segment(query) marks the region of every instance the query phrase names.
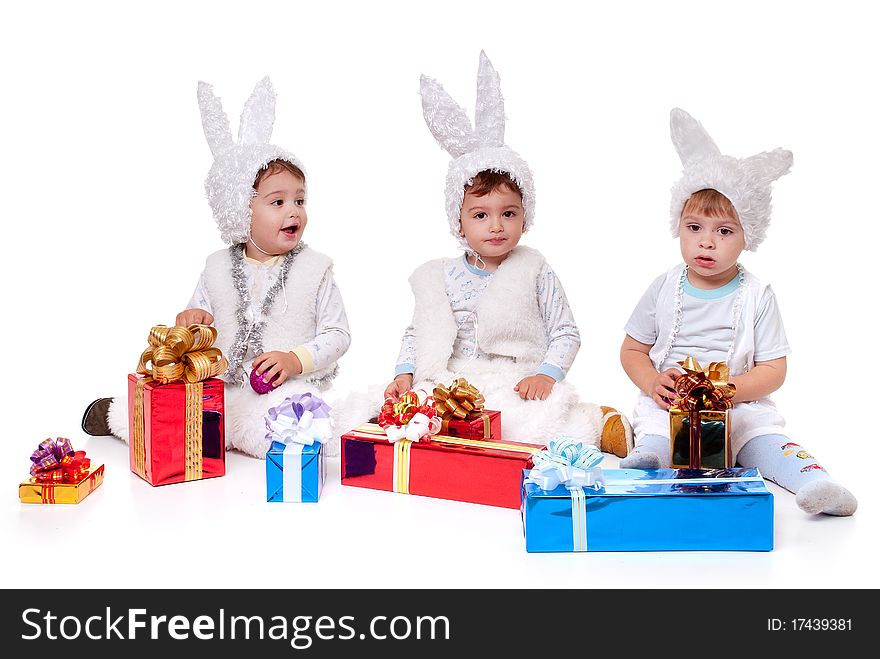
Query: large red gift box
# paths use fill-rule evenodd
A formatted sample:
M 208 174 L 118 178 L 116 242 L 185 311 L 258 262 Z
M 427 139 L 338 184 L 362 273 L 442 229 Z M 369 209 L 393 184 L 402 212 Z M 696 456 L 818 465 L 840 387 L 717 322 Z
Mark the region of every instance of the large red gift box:
M 382 427 L 376 424 L 364 424 L 341 436 L 341 456 L 342 484 L 516 509 L 520 509 L 520 486 L 522 469 L 532 467 L 532 456 L 544 446 L 515 442 L 489 441 L 438 435 L 416 442 L 403 440 L 393 443 L 388 440 Z
M 154 486 L 223 476 L 225 472 L 224 382 L 216 377 L 193 383 L 178 382 L 163 384 L 137 374 L 129 374 L 128 382 L 130 466 L 132 471 Z

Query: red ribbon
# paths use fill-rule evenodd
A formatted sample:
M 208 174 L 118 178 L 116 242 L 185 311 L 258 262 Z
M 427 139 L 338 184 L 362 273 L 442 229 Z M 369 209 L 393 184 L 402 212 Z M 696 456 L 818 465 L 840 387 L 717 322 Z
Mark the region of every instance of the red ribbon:
M 54 440 L 50 439 L 43 440 L 29 458 L 33 463 L 30 470 L 31 475 L 39 482 L 56 483 L 74 483 L 79 481 L 88 473 L 90 466 L 90 459 L 86 457 L 85 451 L 74 451 L 70 440 L 66 438 L 58 438 Z
M 425 397 L 423 403 L 420 399 L 418 392 L 411 390 L 401 395 L 397 403 L 387 398 L 379 413 L 377 423 L 384 428 L 390 426 L 405 426 L 416 414 L 421 413 L 430 419 L 437 415 L 432 397 Z

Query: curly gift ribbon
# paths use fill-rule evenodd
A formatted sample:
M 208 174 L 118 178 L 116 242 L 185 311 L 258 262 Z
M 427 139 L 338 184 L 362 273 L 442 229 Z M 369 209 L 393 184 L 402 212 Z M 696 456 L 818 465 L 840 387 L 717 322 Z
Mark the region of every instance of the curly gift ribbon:
M 390 399 L 386 400 L 378 416 L 378 424 L 383 427 L 389 440 L 393 443 L 403 439 L 416 442 L 422 438 L 439 432 L 442 422 L 434 406 L 434 401 L 423 390 L 406 392 L 396 402 Z
M 735 385 L 729 382 L 729 368 L 725 362 L 712 362 L 705 369 L 701 367 L 698 361 L 692 357 L 688 357 L 684 360 L 679 362 L 685 372 L 675 380 L 676 399 L 673 405 L 682 411 L 703 410 L 716 410 L 720 411 L 731 409 L 734 405 L 732 400 L 736 391 Z
M 203 324 L 195 324 L 184 327 L 158 325 L 151 328 L 148 337 L 149 346 L 141 354 L 136 373 L 148 376 L 137 381 L 135 394 L 132 435 L 134 469 L 141 477 L 146 479 L 146 453 L 144 431 L 143 388 L 147 382 L 154 380 L 160 384 L 167 384 L 182 380 L 186 387 L 185 481 L 201 479 L 203 474 L 202 453 L 202 381 L 220 375 L 228 369 L 228 363 L 219 348 L 212 347 L 217 337 L 217 329 Z
M 544 490 L 552 490 L 562 484 L 571 489 L 593 486 L 596 482 L 595 474 L 592 470 L 603 460 L 602 452 L 594 446 L 570 439 L 556 441 L 551 441 L 548 447 L 533 456 L 533 467 L 528 474 L 528 481 L 536 484 Z
M 66 438 L 44 439 L 30 457 L 33 464 L 30 469 L 30 473 L 38 482 L 57 483 L 74 483 L 79 481 L 88 473 L 90 466 L 90 459 L 86 457 L 85 451 L 74 451 L 70 440 Z
M 587 535 L 587 505 L 584 487 L 599 489 L 602 483 L 601 470 L 595 468 L 603 459 L 601 451 L 594 446 L 568 439 L 557 441 L 551 441 L 547 449 L 540 452 L 533 457 L 533 466 L 525 482 L 534 483 L 543 490 L 550 491 L 562 484 L 568 489 L 571 499 L 573 551 L 579 552 L 588 550 Z
M 278 406 L 269 409 L 265 421 L 267 432 L 266 439 L 284 444 L 312 445 L 316 442 L 325 443 L 332 435 L 332 423 L 330 417 L 330 407 L 320 398 L 310 393 L 291 395 Z
M 149 346 L 141 355 L 137 369 L 137 373 L 149 376 L 161 384 L 182 380 L 187 383 L 195 383 L 221 374 L 228 368 L 228 362 L 219 349 L 212 347 L 217 337 L 217 330 L 213 327 L 199 324 L 169 327 L 162 325 L 152 326 L 148 338 Z
M 433 397 L 437 412 L 443 420 L 448 422 L 451 418 L 464 419 L 472 412 L 479 412 L 484 408 L 485 400 L 481 392 L 463 378 L 456 378 L 448 388 L 443 385 L 436 386 L 433 391 Z

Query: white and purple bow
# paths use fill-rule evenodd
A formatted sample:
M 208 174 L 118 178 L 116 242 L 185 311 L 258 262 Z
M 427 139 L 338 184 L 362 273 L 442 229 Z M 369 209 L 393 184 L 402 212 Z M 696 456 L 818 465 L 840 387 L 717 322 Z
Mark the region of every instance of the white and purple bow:
M 315 442 L 324 443 L 332 437 L 332 421 L 329 415 L 330 407 L 321 399 L 310 393 L 291 395 L 278 406 L 269 409 L 265 421 L 268 432 L 265 439 L 288 445 L 292 444 L 311 445 Z

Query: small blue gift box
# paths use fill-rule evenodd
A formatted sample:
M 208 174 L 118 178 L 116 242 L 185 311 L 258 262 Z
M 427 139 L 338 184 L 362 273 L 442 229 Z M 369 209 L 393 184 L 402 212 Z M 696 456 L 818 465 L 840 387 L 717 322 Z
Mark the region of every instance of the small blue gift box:
M 318 442 L 308 445 L 297 444 L 293 443 L 289 444 L 273 441 L 266 455 L 267 502 L 317 502 L 320 497 L 326 477 L 326 466 L 323 454 L 323 445 Z
M 524 469 L 522 491 L 522 518 L 527 552 L 712 550 L 769 551 L 773 549 L 773 498 L 757 469 L 714 469 L 598 470 L 595 486 L 569 490 L 563 484 L 551 490 L 544 490 L 528 480 L 529 471 Z

